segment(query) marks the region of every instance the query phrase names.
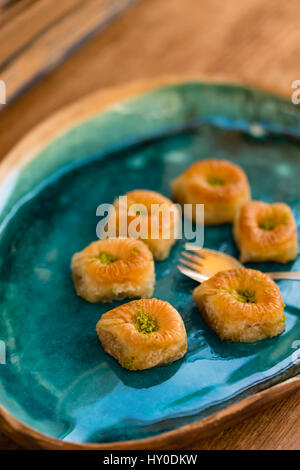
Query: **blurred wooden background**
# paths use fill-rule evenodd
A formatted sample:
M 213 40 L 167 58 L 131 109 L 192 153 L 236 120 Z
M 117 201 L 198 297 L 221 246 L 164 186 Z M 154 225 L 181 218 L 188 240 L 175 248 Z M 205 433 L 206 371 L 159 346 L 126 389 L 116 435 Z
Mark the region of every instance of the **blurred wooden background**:
M 142 0 L 116 20 L 106 29 L 95 36 L 76 53 L 11 104 L 5 107 L 0 114 L 0 159 L 30 129 L 58 109 L 101 87 L 121 84 L 130 80 L 167 74 L 224 75 L 236 80 L 258 83 L 290 92 L 292 80 L 300 79 L 299 59 L 300 55 L 299 0 L 227 0 L 223 2 L 219 0 Z M 194 449 L 300 449 L 300 394 L 298 393 L 212 438 L 194 443 Z M 0 434 L 0 449 L 14 449 L 19 447 Z M 34 1 L 40 0 L 19 0 L 18 3 Z M 0 16 L 0 29 L 5 26 Z M 3 42 L 0 51 L 0 62 L 3 44 L 11 47 Z M 67 0 L 61 0 L 61 6 Z
M 1 78 L 6 84 L 6 100 L 8 104 L 23 91 L 61 63 L 75 50 L 89 39 L 97 32 L 105 27 L 115 18 L 129 6 L 136 2 L 136 0 L 65 0 L 58 2 L 51 0 L 2 0 L 2 9 L 0 35 L 1 52 L 0 61 L 0 70 Z

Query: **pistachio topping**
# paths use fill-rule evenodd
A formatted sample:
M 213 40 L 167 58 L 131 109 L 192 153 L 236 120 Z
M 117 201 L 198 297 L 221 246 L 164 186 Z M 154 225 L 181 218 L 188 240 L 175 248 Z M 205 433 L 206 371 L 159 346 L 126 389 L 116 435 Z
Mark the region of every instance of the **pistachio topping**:
M 136 255 L 140 254 L 140 251 L 137 247 L 133 247 L 132 252 L 131 252 L 133 256 L 138 256 Z
M 207 182 L 212 186 L 223 186 L 225 184 L 225 180 L 221 178 L 211 175 L 207 177 Z
M 135 365 L 136 365 L 137 359 L 137 357 L 135 356 L 127 356 L 124 360 L 124 367 L 130 370 L 133 370 Z
M 157 321 L 155 317 L 148 314 L 141 309 L 140 308 L 134 317 L 134 325 L 138 332 L 142 333 L 143 334 L 149 334 L 157 331 L 158 329 L 158 325 Z
M 266 231 L 273 231 L 277 224 L 275 219 L 274 216 L 272 216 L 262 220 L 259 224 L 259 228 Z
M 98 258 L 97 258 L 101 263 L 105 264 L 109 264 L 114 262 L 117 261 L 117 257 L 111 254 L 105 252 L 101 252 L 98 256 Z
M 242 289 L 237 291 L 237 295 L 236 297 L 240 302 L 247 303 L 254 303 L 256 302 L 255 293 L 252 291 L 247 289 L 243 290 Z
M 269 217 L 264 219 L 259 223 L 259 227 L 263 230 L 270 231 L 274 230 L 276 227 L 280 227 L 285 225 L 288 224 L 289 220 L 289 215 L 286 211 L 285 213 L 283 213 L 279 219 L 276 219 L 274 215 L 272 215 Z
M 237 290 L 233 289 L 227 289 L 229 290 L 224 290 L 226 293 L 226 291 L 238 301 L 240 302 L 247 303 L 255 303 L 256 301 L 255 294 L 253 291 L 246 289 L 241 289 Z

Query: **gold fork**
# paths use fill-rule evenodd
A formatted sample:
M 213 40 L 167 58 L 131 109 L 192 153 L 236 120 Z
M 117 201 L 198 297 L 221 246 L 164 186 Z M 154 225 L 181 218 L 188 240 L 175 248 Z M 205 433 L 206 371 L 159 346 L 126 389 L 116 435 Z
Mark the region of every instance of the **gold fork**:
M 202 282 L 208 279 L 218 272 L 241 267 L 244 267 L 237 259 L 227 254 L 215 250 L 196 247 L 191 244 L 186 244 L 185 249 L 189 251 L 182 251 L 179 261 L 184 266 L 178 265 L 178 268 L 181 273 L 201 283 Z M 270 272 L 266 273 L 273 279 L 300 280 L 300 272 L 296 271 L 291 271 L 289 272 Z M 193 254 L 189 253 L 191 250 Z

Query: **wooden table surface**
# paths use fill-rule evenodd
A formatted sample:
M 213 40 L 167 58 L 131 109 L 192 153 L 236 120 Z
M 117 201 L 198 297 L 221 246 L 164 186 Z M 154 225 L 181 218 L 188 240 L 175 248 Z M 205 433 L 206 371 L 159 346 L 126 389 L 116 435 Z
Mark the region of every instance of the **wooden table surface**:
M 31 128 L 56 110 L 99 88 L 123 83 L 127 81 L 167 74 L 223 75 L 241 81 L 259 82 L 265 85 L 291 91 L 291 82 L 300 78 L 299 61 L 300 53 L 299 2 L 295 0 L 227 0 L 223 2 L 215 0 L 142 0 L 118 19 L 107 29 L 93 38 L 90 42 L 58 68 L 0 113 L 0 159 Z M 299 392 L 212 438 L 195 442 L 193 449 L 300 449 L 300 394 Z M 21 449 L 15 443 L 0 434 L 0 449 Z

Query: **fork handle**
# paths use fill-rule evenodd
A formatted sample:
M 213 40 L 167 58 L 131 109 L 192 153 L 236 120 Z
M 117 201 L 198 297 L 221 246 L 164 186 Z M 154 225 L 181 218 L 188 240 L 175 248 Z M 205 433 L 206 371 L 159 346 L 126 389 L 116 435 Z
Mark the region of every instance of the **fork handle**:
M 270 272 L 265 274 L 268 274 L 272 279 L 283 280 L 300 280 L 300 272 L 298 271 L 291 271 L 289 272 Z

